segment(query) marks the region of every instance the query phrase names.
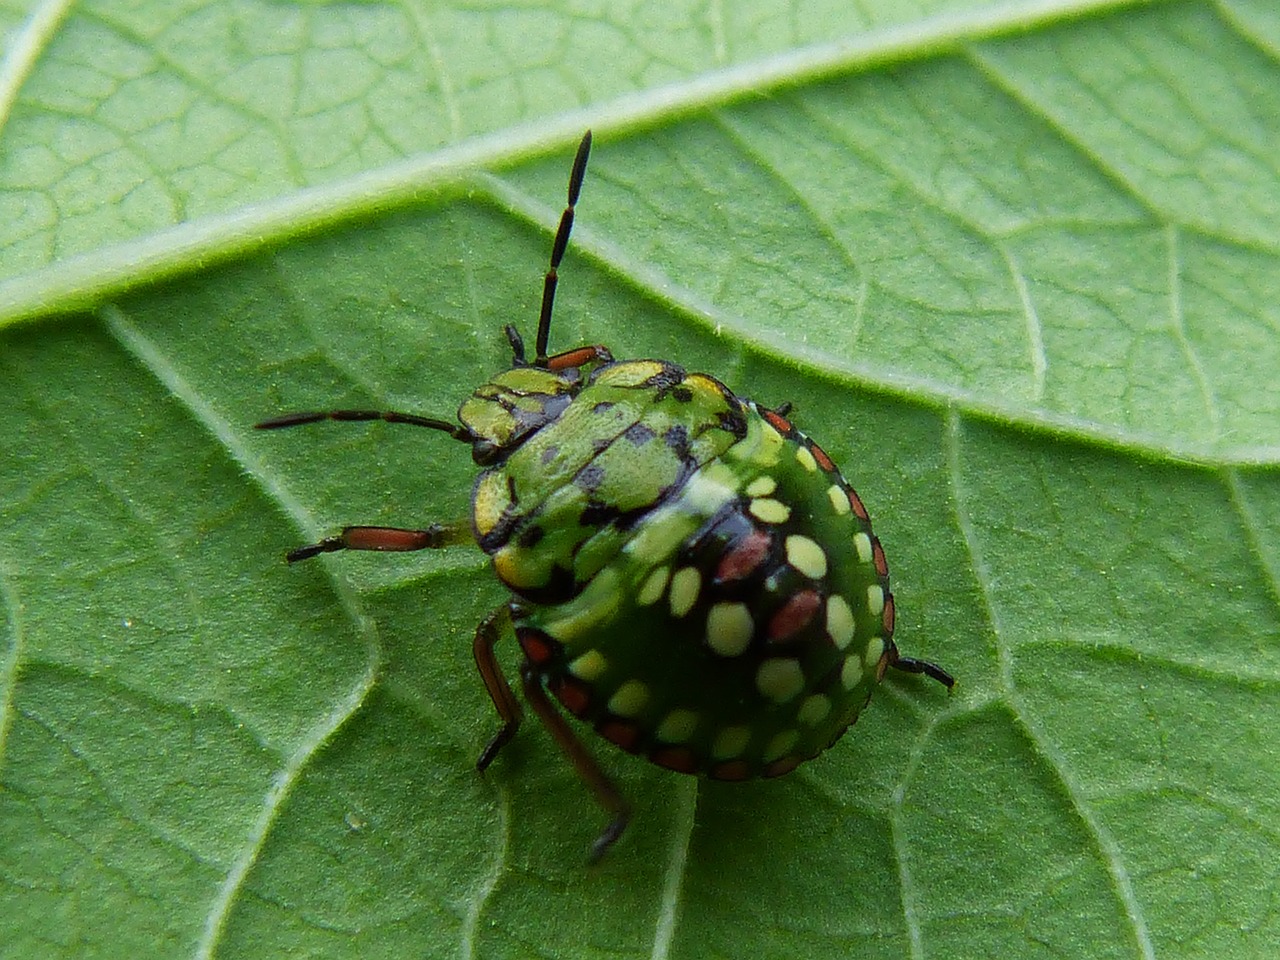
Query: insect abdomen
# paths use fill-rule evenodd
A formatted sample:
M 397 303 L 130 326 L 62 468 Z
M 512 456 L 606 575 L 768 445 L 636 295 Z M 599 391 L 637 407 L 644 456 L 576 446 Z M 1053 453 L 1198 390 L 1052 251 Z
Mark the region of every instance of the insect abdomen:
M 718 457 L 700 467 L 678 493 L 637 522 L 615 555 L 574 598 L 562 604 L 515 607 L 517 631 L 526 652 L 564 705 L 615 743 L 672 769 L 730 779 L 782 774 L 826 748 L 854 720 L 880 676 L 892 631 L 892 602 L 883 555 L 857 498 L 823 452 L 783 419 L 747 403 L 747 434 Z

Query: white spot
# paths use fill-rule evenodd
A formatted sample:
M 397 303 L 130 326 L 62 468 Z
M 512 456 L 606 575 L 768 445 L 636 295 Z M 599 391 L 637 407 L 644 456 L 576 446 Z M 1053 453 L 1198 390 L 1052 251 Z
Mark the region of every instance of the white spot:
M 756 679 L 757 687 L 763 695 L 777 703 L 785 703 L 795 698 L 804 689 L 805 679 L 799 660 L 788 658 L 773 658 L 764 661 L 757 670 Z
M 847 495 L 838 484 L 834 484 L 827 489 L 827 495 L 836 514 L 842 516 L 849 513 L 851 510 Z
M 768 762 L 778 759 L 792 750 L 799 738 L 799 732 L 793 729 L 780 732 L 771 739 L 766 746 L 763 759 Z
M 749 512 L 762 522 L 774 524 L 780 524 L 786 522 L 790 516 L 790 508 L 778 500 L 770 498 L 755 498 L 750 503 Z
M 682 743 L 686 741 L 694 734 L 698 721 L 698 715 L 693 711 L 681 708 L 671 711 L 658 726 L 655 732 L 657 739 L 669 743 Z
M 851 608 L 845 599 L 840 594 L 833 594 L 828 598 L 826 608 L 826 619 L 827 631 L 832 641 L 838 649 L 843 650 L 852 641 L 855 630 L 855 620 Z
M 707 643 L 715 653 L 725 657 L 738 656 L 746 650 L 754 633 L 755 627 L 749 608 L 743 603 L 721 603 L 713 605 L 707 614 Z
M 772 494 L 775 490 L 777 485 L 775 479 L 771 476 L 762 474 L 745 487 L 745 493 L 750 497 L 763 497 Z
M 873 617 L 878 617 L 882 614 L 884 607 L 884 588 L 878 584 L 874 584 L 867 588 L 867 593 L 868 609 Z
M 800 446 L 797 450 L 795 457 L 805 470 L 809 472 L 816 472 L 818 468 L 816 460 L 809 449 L 804 446 Z
M 784 540 L 788 563 L 802 574 L 814 579 L 822 578 L 827 573 L 828 567 L 825 551 L 816 541 L 801 535 L 790 535 Z
M 718 760 L 726 760 L 736 757 L 742 753 L 749 741 L 751 732 L 747 726 L 730 726 L 722 729 L 715 738 L 712 749 L 713 757 Z
M 664 565 L 653 570 L 645 579 L 638 593 L 636 602 L 640 606 L 646 606 L 655 603 L 662 595 L 666 588 L 670 575 L 670 568 Z
M 619 716 L 633 718 L 641 713 L 649 701 L 649 692 L 647 686 L 639 680 L 630 680 L 623 684 L 608 701 L 608 709 Z
M 864 563 L 868 563 L 872 561 L 873 553 L 872 544 L 870 536 L 864 532 L 860 532 L 854 535 L 853 541 L 854 547 L 860 561 Z
M 868 668 L 874 667 L 878 662 L 883 654 L 886 646 L 882 637 L 876 636 L 869 641 L 866 649 L 865 658 L 865 663 Z
M 568 668 L 570 673 L 585 681 L 591 682 L 596 680 L 604 673 L 607 666 L 607 660 L 598 650 L 593 649 L 584 653 L 572 661 Z
M 813 694 L 804 700 L 798 712 L 797 718 L 800 723 L 807 726 L 815 726 L 828 716 L 832 706 L 830 698 L 822 694 Z
M 841 672 L 841 683 L 846 690 L 852 690 L 858 686 L 862 679 L 863 671 L 860 657 L 856 653 L 846 656 Z
M 701 584 L 701 575 L 695 567 L 683 567 L 672 576 L 669 599 L 671 614 L 677 618 L 685 616 L 695 603 L 700 592 Z

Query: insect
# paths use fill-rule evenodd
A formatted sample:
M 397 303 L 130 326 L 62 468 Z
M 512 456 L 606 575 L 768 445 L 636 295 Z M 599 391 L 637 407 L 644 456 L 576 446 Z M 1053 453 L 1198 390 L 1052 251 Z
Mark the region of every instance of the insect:
M 893 641 L 895 611 L 885 556 L 860 499 L 821 447 L 791 423 L 789 403 L 770 408 L 736 395 L 717 379 L 664 360 L 616 360 L 603 344 L 548 353 L 553 302 L 592 143 L 589 130 L 577 150 L 544 284 L 532 360 L 516 327 L 505 326 L 513 362 L 461 402 L 456 422 L 391 411 L 343 410 L 292 413 L 256 425 L 266 430 L 324 421 L 385 421 L 435 429 L 469 445 L 480 472 L 473 489 L 471 522 L 434 523 L 420 530 L 358 525 L 287 554 L 290 563 L 341 550 L 406 551 L 442 548 L 475 540 L 511 596 L 479 624 L 472 644 L 477 667 L 502 723 L 476 761 L 482 772 L 516 733 L 523 711 L 494 654 L 498 640 L 513 633 L 523 653 L 519 676 L 526 701 L 611 818 L 589 851 L 594 862 L 620 837 L 630 818 L 630 805 L 551 699 L 616 746 L 674 771 L 733 781 L 782 775 L 828 748 L 853 723 L 888 669 L 924 674 L 951 688 L 954 678 L 934 663 L 902 656 Z

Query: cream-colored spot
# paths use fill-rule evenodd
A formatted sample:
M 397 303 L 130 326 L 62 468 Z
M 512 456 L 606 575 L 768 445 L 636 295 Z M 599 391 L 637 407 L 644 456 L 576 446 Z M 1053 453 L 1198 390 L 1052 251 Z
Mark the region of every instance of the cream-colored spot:
M 647 704 L 649 699 L 649 691 L 646 685 L 638 680 L 630 680 L 623 684 L 608 701 L 608 709 L 615 714 L 624 717 L 633 718 L 639 715 Z
M 861 562 L 866 563 L 871 562 L 873 555 L 873 550 L 870 536 L 864 532 L 858 532 L 853 539 L 853 544 L 858 557 Z
M 826 606 L 826 620 L 827 632 L 838 649 L 844 649 L 852 641 L 855 630 L 855 621 L 853 613 L 846 600 L 840 594 L 833 594 L 828 598 Z
M 749 512 L 762 522 L 776 524 L 784 523 L 790 516 L 790 508 L 778 500 L 770 498 L 757 498 L 750 501 Z
M 794 568 L 806 576 L 816 579 L 823 577 L 827 572 L 828 566 L 825 552 L 819 544 L 810 538 L 799 535 L 791 535 L 786 538 L 785 547 L 788 563 Z
M 805 678 L 799 661 L 791 658 L 772 658 L 763 662 L 757 670 L 756 685 L 763 695 L 777 703 L 785 703 L 795 698 L 804 688 Z
M 598 650 L 592 649 L 573 660 L 568 667 L 570 673 L 583 680 L 590 682 L 597 680 L 604 673 L 607 666 L 607 660 Z
M 775 479 L 771 476 L 767 475 L 763 475 L 750 482 L 745 489 L 745 493 L 751 497 L 763 497 L 772 494 L 775 490 L 777 485 Z
M 834 484 L 827 489 L 827 495 L 836 514 L 842 516 L 849 513 L 851 509 L 847 495 L 838 484 Z
M 798 712 L 797 718 L 800 723 L 807 726 L 813 726 L 825 719 L 830 712 L 832 706 L 830 698 L 822 694 L 813 694 L 804 700 Z
M 682 743 L 686 741 L 694 734 L 698 721 L 698 715 L 693 711 L 681 708 L 671 711 L 662 721 L 655 732 L 657 739 L 669 743 Z
M 884 588 L 878 584 L 874 584 L 867 588 L 867 599 L 869 612 L 874 617 L 880 617 L 884 608 Z
M 696 601 L 701 588 L 701 575 L 695 567 L 684 567 L 676 572 L 672 577 L 669 597 L 671 614 L 677 618 L 686 615 Z
M 868 642 L 865 654 L 864 662 L 868 668 L 872 668 L 877 664 L 884 652 L 885 648 L 884 640 L 877 635 Z
M 670 569 L 666 566 L 661 566 L 651 572 L 644 581 L 637 595 L 636 603 L 640 606 L 646 606 L 655 603 L 662 595 L 666 588 L 670 575 Z
M 763 421 L 759 448 L 755 453 L 754 458 L 756 462 L 766 465 L 771 465 L 777 462 L 782 451 L 785 441 L 782 435 L 776 429 L 766 422 Z
M 792 750 L 799 739 L 799 732 L 793 729 L 783 731 L 772 737 L 766 746 L 763 759 L 768 762 L 778 759 Z
M 863 676 L 861 658 L 855 653 L 846 657 L 841 672 L 841 683 L 846 690 L 851 690 L 858 686 Z
M 739 655 L 746 650 L 754 633 L 755 627 L 749 608 L 743 603 L 719 603 L 710 608 L 707 618 L 707 641 L 712 650 L 721 656 L 730 657 Z
M 750 738 L 750 729 L 745 726 L 732 726 L 721 729 L 713 742 L 712 751 L 713 757 L 718 760 L 724 760 L 736 757 L 742 753 Z
M 819 466 L 808 447 L 800 446 L 795 455 L 796 459 L 807 472 L 816 472 Z

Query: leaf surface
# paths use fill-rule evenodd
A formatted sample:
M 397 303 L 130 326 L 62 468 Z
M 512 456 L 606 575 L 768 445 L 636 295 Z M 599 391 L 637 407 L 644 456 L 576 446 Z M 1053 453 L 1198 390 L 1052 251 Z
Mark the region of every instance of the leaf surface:
M 478 3 L 437 7 L 310 3 L 11 5 L 0 16 L 7 43 L 0 84 L 0 954 L 20 956 L 907 957 L 1271 957 L 1280 938 L 1280 588 L 1280 233 L 1280 18 L 1265 0 L 1159 3 L 760 3 Z M 264 435 L 252 423 L 285 410 L 357 407 L 450 416 L 467 392 L 509 363 L 503 323 L 531 334 L 573 144 L 587 125 L 598 135 L 558 298 L 552 346 L 606 342 L 619 357 L 668 357 L 772 406 L 785 401 L 861 492 L 889 555 L 903 652 L 940 661 L 961 680 L 952 697 L 920 678 L 888 680 L 847 738 L 788 778 L 744 785 L 695 782 L 587 740 L 637 807 L 632 828 L 597 869 L 582 862 L 603 818 L 543 730 L 531 721 L 482 778 L 472 764 L 498 722 L 470 659 L 474 625 L 505 598 L 478 549 L 395 555 L 342 554 L 287 568 L 282 553 L 352 522 L 411 526 L 466 517 L 475 469 L 461 444 L 405 426 L 324 424 Z

